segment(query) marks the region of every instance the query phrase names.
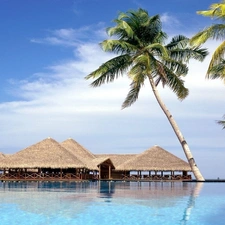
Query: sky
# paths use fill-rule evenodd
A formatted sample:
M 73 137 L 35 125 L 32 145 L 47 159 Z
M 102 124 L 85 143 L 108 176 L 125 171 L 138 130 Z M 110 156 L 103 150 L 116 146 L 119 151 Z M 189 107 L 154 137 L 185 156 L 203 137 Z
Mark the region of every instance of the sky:
M 142 88 L 138 101 L 130 107 L 122 110 L 121 105 L 129 90 L 129 81 L 126 75 L 112 83 L 96 88 L 90 88 L 90 81 L 83 78 L 96 69 L 103 63 L 114 56 L 104 52 L 100 48 L 99 43 L 108 38 L 105 31 L 107 27 L 114 26 L 113 20 L 117 17 L 118 13 L 142 8 L 148 11 L 149 15 L 160 15 L 164 30 L 169 36 L 168 41 L 174 36 L 180 34 L 190 37 L 215 21 L 196 14 L 197 10 L 207 10 L 214 1 L 210 0 L 160 0 L 156 1 L 146 0 L 39 0 L 0 0 L 0 128 L 0 152 L 11 154 L 21 150 L 46 138 L 50 137 L 59 142 L 72 138 L 95 154 L 106 153 L 140 153 L 156 144 L 186 161 L 185 155 L 171 127 L 156 101 L 148 83 Z M 203 62 L 191 61 L 189 65 L 189 74 L 184 78 L 185 85 L 189 90 L 189 96 L 181 102 L 168 88 L 159 87 L 161 97 L 175 119 L 191 150 L 199 168 L 205 178 L 225 178 L 225 130 L 215 122 L 221 119 L 225 111 L 224 97 L 225 87 L 221 80 L 206 80 L 205 76 L 211 55 L 219 43 L 215 41 L 208 41 L 203 47 L 208 48 L 210 54 Z

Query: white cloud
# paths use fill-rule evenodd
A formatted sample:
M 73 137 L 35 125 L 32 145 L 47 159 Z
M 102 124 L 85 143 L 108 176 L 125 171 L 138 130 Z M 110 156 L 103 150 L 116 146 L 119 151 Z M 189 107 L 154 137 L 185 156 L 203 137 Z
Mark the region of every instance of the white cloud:
M 181 25 L 178 19 L 172 15 L 171 15 L 167 13 L 162 13 L 164 14 L 160 15 L 160 18 L 163 25 L 166 30 L 171 30 L 171 27 L 174 31 L 174 29 L 180 27 Z
M 96 40 L 100 37 L 105 37 L 104 27 L 104 23 L 98 23 L 97 25 L 89 26 L 85 26 L 78 29 L 69 28 L 65 29 L 52 30 L 48 31 L 49 35 L 47 37 L 43 38 L 32 38 L 30 41 L 34 43 L 40 44 L 44 44 L 57 45 L 67 47 L 74 47 L 78 46 L 88 40 L 90 40 L 94 42 Z

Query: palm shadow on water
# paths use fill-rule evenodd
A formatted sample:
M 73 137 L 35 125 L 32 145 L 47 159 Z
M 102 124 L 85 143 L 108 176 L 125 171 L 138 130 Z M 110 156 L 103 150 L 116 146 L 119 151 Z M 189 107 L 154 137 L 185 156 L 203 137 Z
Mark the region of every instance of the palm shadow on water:
M 184 211 L 183 217 L 180 224 L 182 225 L 186 225 L 190 218 L 192 209 L 193 209 L 195 205 L 195 201 L 196 199 L 199 195 L 203 187 L 203 182 L 197 182 L 191 191 L 191 192 L 188 202 L 187 206 Z

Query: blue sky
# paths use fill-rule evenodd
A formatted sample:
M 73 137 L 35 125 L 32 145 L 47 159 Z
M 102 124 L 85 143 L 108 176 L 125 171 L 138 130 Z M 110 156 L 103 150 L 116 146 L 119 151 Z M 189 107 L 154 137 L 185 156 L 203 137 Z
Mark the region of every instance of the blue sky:
M 152 1 L 144 0 L 137 1 L 129 0 L 120 1 L 86 0 L 42 0 L 38 1 L 20 0 L 0 0 L 0 49 L 0 82 L 0 151 L 4 153 L 12 153 L 20 150 L 46 138 L 51 137 L 60 142 L 70 137 L 74 139 L 94 153 L 139 153 L 154 145 L 158 145 L 185 160 L 184 154 L 167 120 L 159 108 L 147 83 L 141 93 L 138 102 L 128 109 L 121 110 L 121 105 L 129 89 L 129 81 L 124 78 L 96 89 L 90 88 L 89 82 L 83 78 L 112 56 L 101 51 L 98 43 L 107 38 L 105 28 L 113 25 L 112 20 L 116 18 L 118 12 L 141 8 L 146 9 L 150 15 L 160 14 L 163 23 L 163 27 L 170 37 L 180 34 L 190 37 L 197 32 L 212 23 L 210 19 L 197 15 L 195 11 L 207 9 L 215 1 L 165 0 Z M 190 91 L 189 97 L 181 102 L 167 89 L 160 89 L 163 100 L 173 115 L 186 139 L 198 165 L 205 178 L 225 177 L 225 131 L 214 122 L 222 117 L 225 112 L 224 98 L 225 90 L 224 84 L 220 81 L 205 80 L 205 75 L 210 56 L 202 63 L 192 61 L 189 65 L 189 73 L 185 80 L 186 86 Z M 204 45 L 212 52 L 218 44 L 213 40 Z

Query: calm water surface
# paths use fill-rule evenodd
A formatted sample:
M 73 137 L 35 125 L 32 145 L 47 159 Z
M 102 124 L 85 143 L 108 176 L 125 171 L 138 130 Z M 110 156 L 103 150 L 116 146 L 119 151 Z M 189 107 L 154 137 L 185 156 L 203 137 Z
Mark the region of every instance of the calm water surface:
M 69 225 L 112 225 L 117 224 L 148 225 L 150 224 L 159 225 L 174 225 L 178 224 L 209 225 L 225 225 L 225 183 L 193 183 L 171 182 L 69 182 L 0 182 L 0 224 L 3 225 Z

